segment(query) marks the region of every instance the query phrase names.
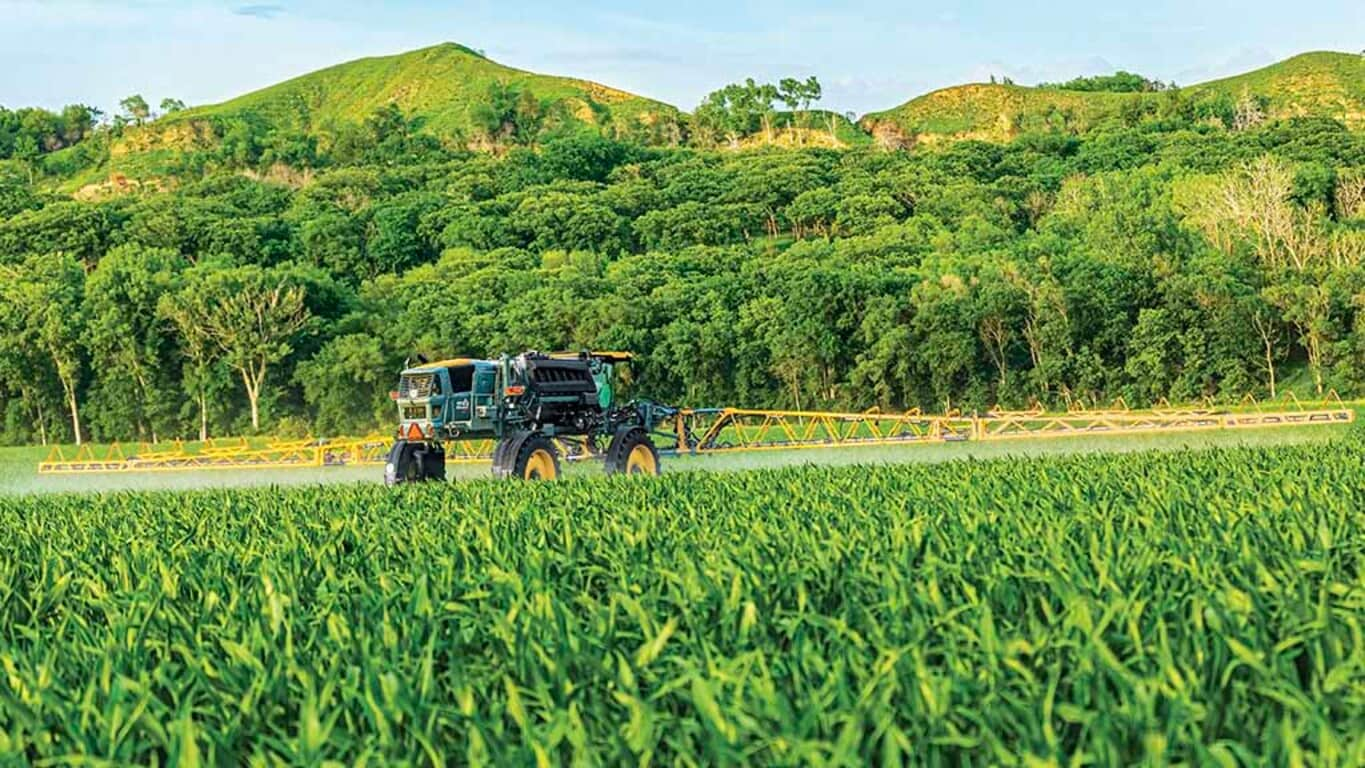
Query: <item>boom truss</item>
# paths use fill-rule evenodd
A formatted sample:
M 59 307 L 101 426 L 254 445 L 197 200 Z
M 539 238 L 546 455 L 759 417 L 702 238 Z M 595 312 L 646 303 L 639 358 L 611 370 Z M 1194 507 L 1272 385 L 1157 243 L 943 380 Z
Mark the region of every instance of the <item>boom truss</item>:
M 982 414 L 925 415 L 917 411 L 895 414 L 786 411 L 726 408 L 682 410 L 654 434 L 662 453 L 683 454 L 719 454 L 737 452 L 1040 439 L 1067 437 L 1238 430 L 1354 423 L 1356 413 L 1333 393 L 1322 403 L 1302 404 L 1290 394 L 1270 405 L 1247 398 L 1239 407 L 1219 410 L 1210 405 L 1179 408 L 1162 405 L 1150 410 L 1130 410 L 1120 401 L 1102 410 L 1074 407 L 1065 412 L 993 410 Z M 193 446 L 178 442 L 156 445 L 55 447 L 37 469 L 40 474 L 68 474 L 98 472 L 152 472 L 376 466 L 384 464 L 391 437 L 378 435 L 353 439 L 256 442 L 247 440 L 211 441 Z M 490 461 L 495 443 L 490 440 L 448 442 L 446 463 L 480 463 Z M 560 451 L 569 460 L 589 458 L 596 450 L 589 442 L 563 442 Z

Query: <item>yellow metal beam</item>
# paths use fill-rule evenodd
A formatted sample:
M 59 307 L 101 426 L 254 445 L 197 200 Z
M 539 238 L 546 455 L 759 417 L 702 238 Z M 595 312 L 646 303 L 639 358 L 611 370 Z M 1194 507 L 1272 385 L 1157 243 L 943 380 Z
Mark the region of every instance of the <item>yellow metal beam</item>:
M 1332 392 L 1324 403 L 1305 405 L 1286 392 L 1274 404 L 1245 399 L 1239 407 L 1215 411 L 1209 404 L 1178 409 L 1163 403 L 1151 410 L 1132 411 L 1121 401 L 1098 410 L 1085 410 L 1075 403 L 1065 412 L 993 410 L 977 417 L 925 415 L 916 410 L 898 414 L 739 409 L 683 410 L 661 430 L 676 438 L 678 452 L 698 454 L 976 441 L 1043 439 L 1072 436 L 1117 435 L 1344 424 L 1355 422 L 1356 412 Z M 141 445 L 132 453 L 118 443 L 105 447 L 54 447 L 38 468 L 39 474 L 67 474 L 97 472 L 148 472 L 376 466 L 384 464 L 392 440 L 387 435 L 333 440 L 252 441 L 241 439 L 209 441 L 192 448 L 178 441 L 158 446 Z M 494 440 L 472 440 L 447 443 L 447 464 L 485 463 L 493 456 Z M 587 443 L 560 441 L 567 459 L 592 457 Z

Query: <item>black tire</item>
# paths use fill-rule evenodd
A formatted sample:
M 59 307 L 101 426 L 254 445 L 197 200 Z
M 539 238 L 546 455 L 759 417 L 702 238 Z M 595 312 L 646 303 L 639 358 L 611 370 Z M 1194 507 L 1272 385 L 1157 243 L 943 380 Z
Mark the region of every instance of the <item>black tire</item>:
M 425 481 L 432 482 L 444 482 L 446 478 L 446 459 L 443 447 L 438 446 L 429 446 L 418 452 Z
M 518 446 L 531 433 L 524 431 L 515 431 L 498 440 L 495 446 L 492 463 L 492 472 L 496 478 L 505 479 L 510 476 L 511 470 L 508 464 L 508 456 L 515 453 L 513 446 Z
M 400 439 L 392 446 L 387 459 L 385 469 L 385 485 L 390 486 L 421 481 L 422 477 L 421 465 L 416 456 L 418 445 Z
M 625 426 L 618 429 L 613 438 L 606 455 L 606 471 L 608 475 L 623 474 L 639 474 L 657 476 L 661 474 L 662 470 L 659 454 L 648 433 L 644 428 L 636 426 Z
M 501 466 L 498 472 L 499 477 L 529 481 L 542 480 L 556 480 L 560 475 L 560 465 L 558 451 L 552 440 L 537 432 L 526 432 L 509 439 L 503 449 Z
M 399 440 L 392 447 L 387 458 L 385 470 L 385 485 L 390 486 L 431 481 L 442 481 L 446 479 L 444 450 L 437 446 L 431 446 L 421 443 Z

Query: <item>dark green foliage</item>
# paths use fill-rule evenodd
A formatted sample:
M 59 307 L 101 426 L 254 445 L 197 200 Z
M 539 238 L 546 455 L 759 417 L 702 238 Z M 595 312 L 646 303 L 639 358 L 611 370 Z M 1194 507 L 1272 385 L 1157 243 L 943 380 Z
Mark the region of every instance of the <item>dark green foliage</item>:
M 583 131 L 552 139 L 544 143 L 540 156 L 540 167 L 550 178 L 582 181 L 605 182 L 615 168 L 625 162 L 630 156 L 639 153 L 630 146 L 604 138 L 595 133 Z
M 0 106 L 0 161 L 12 158 L 23 161 L 34 161 L 41 155 L 76 145 L 93 134 L 100 114 L 99 110 L 84 105 L 75 104 L 65 107 L 59 114 L 38 108 L 23 108 L 13 111 Z
M 38 208 L 41 204 L 27 177 L 9 164 L 0 163 L 0 221 L 25 211 Z
M 246 117 L 214 128 L 229 141 L 181 160 L 195 172 L 170 189 L 83 203 L 46 192 L 12 161 L 0 167 L 0 264 L 30 265 L 56 253 L 75 260 L 98 283 L 111 253 L 117 266 L 140 254 L 169 266 L 171 293 L 187 301 L 216 271 L 252 267 L 302 290 L 311 320 L 272 361 L 258 398 L 209 344 L 203 356 L 176 321 L 176 308 L 210 312 L 212 307 L 167 303 L 158 325 L 144 311 L 162 284 L 124 266 L 110 272 L 141 297 L 87 293 L 77 319 L 129 331 L 135 347 L 121 347 L 122 330 L 83 334 L 68 363 L 78 405 L 89 401 L 86 432 L 104 440 L 245 430 L 252 398 L 269 429 L 278 419 L 305 421 L 321 433 L 385 428 L 385 395 L 397 364 L 414 354 L 487 356 L 528 347 L 630 349 L 638 354 L 629 393 L 692 406 L 970 409 L 1125 398 L 1134 407 L 1161 399 L 1237 401 L 1287 384 L 1306 397 L 1320 387 L 1365 392 L 1365 240 L 1354 217 L 1342 213 L 1365 166 L 1365 139 L 1332 119 L 1274 122 L 1237 132 L 1196 120 L 1187 102 L 1080 136 L 1053 130 L 1026 134 L 1008 145 L 966 140 L 934 151 L 648 149 L 588 131 L 544 128 L 535 148 L 513 148 L 495 156 L 439 144 L 399 110 L 384 108 L 320 141 Z M 14 355 L 0 369 L 7 442 L 70 436 L 68 399 L 51 361 Z M 1274 194 L 1259 202 L 1261 219 L 1239 219 L 1216 203 L 1250 194 L 1249 173 L 1273 170 Z M 136 381 L 126 361 L 144 359 L 155 373 Z M 1255 222 L 1278 222 L 1284 231 L 1258 235 Z
M 1089 77 L 1079 77 L 1063 83 L 1041 83 L 1036 87 L 1055 89 L 1090 92 L 1134 93 L 1163 91 L 1175 88 L 1173 84 L 1167 84 L 1125 71 L 1119 71 L 1111 75 L 1105 75 Z
M 812 76 L 804 80 L 784 77 L 778 84 L 758 83 L 751 77 L 742 83 L 731 84 L 711 93 L 695 111 L 694 120 L 696 131 L 695 138 L 703 147 L 723 140 L 737 146 L 742 139 L 762 132 L 767 140 L 773 140 L 775 123 L 778 117 L 773 103 L 780 102 L 789 108 L 785 121 L 789 128 L 807 128 L 810 124 L 811 106 L 822 98 L 823 90 L 817 78 Z

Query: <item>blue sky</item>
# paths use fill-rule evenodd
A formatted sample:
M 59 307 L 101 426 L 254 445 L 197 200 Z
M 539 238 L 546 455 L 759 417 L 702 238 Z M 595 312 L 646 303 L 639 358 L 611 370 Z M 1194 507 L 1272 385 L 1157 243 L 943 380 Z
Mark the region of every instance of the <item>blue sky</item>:
M 1365 3 L 1360 0 L 1303 0 L 1290 4 L 1265 0 L 1147 0 L 1116 5 L 1068 0 L 1040 3 L 970 0 L 960 3 L 875 0 L 851 7 L 813 0 L 682 0 L 653 4 L 618 0 L 475 0 L 471 2 L 303 0 L 0 0 L 0 104 L 54 106 L 80 101 L 111 111 L 121 97 L 137 91 L 154 104 L 170 95 L 192 104 L 214 102 L 334 63 L 452 41 L 483 50 L 493 59 L 523 69 L 588 78 L 691 108 L 710 90 L 743 77 L 818 76 L 826 87 L 825 107 L 858 113 L 889 107 L 935 88 L 1004 74 L 1024 84 L 1123 69 L 1185 84 L 1244 71 L 1307 50 L 1365 50 Z

